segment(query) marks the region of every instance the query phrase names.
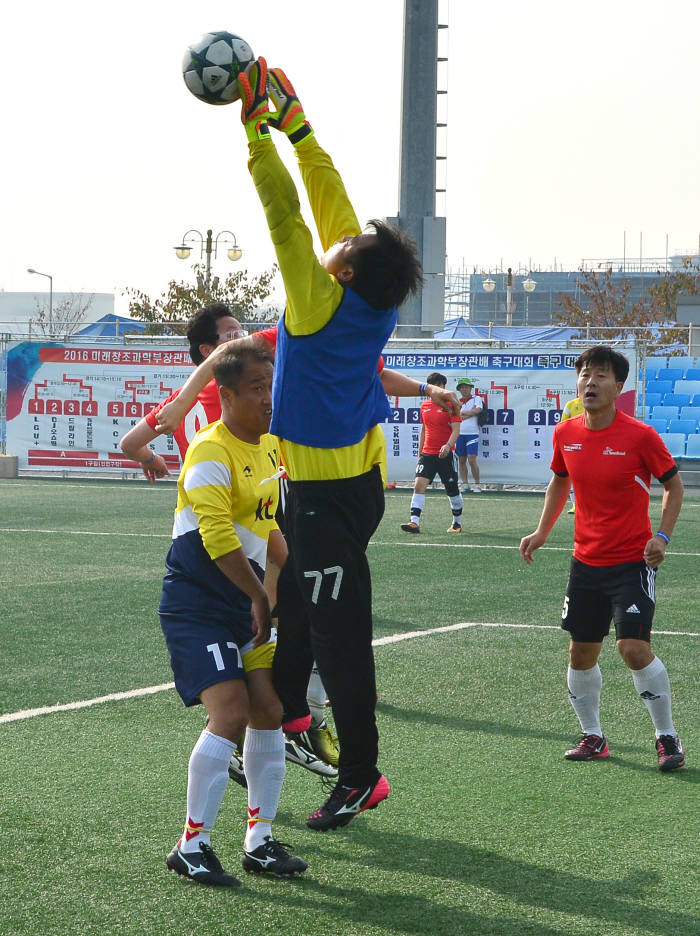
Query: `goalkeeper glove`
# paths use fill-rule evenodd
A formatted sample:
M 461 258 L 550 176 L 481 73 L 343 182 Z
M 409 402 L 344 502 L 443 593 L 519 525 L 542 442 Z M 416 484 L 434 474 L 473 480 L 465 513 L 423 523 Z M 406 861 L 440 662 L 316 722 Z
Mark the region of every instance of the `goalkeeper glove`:
M 291 83 L 282 69 L 274 68 L 268 72 L 268 90 L 277 112 L 268 118 L 269 124 L 285 133 L 294 146 L 314 135 L 313 131 L 307 120 L 301 104 Z
M 253 142 L 263 139 L 269 139 L 268 120 L 269 116 L 267 82 L 268 71 L 265 59 L 261 57 L 238 76 L 237 82 L 242 104 L 241 119 L 245 127 L 247 137 L 249 142 Z

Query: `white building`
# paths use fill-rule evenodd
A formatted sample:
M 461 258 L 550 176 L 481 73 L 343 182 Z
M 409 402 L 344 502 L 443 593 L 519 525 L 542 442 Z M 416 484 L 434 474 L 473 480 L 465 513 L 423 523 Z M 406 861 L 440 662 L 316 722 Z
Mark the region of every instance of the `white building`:
M 41 338 L 48 336 L 36 321 L 40 311 L 48 315 L 50 305 L 52 314 L 56 312 L 57 324 L 54 337 L 65 337 L 65 329 L 61 329 L 59 316 L 61 309 L 66 309 L 71 303 L 78 308 L 92 297 L 89 307 L 72 332 L 92 323 L 106 315 L 114 313 L 115 298 L 113 293 L 73 293 L 40 291 L 28 292 L 6 292 L 0 289 L 0 335 L 10 335 L 12 339 L 17 339 L 30 337 Z

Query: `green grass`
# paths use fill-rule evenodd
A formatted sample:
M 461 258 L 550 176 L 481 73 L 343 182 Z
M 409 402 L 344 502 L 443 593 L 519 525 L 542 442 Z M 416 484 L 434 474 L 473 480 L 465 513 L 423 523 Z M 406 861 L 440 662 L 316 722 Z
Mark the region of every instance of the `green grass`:
M 388 491 L 386 516 L 371 545 L 377 638 L 466 622 L 539 627 L 470 627 L 377 646 L 381 766 L 393 785 L 389 801 L 343 830 L 323 835 L 306 830 L 303 819 L 325 796 L 316 777 L 290 765 L 275 830 L 310 864 L 305 878 L 289 881 L 246 876 L 236 892 L 205 889 L 166 872 L 163 858 L 182 830 L 188 754 L 202 725 L 202 710 L 185 710 L 173 690 L 0 724 L 0 819 L 4 848 L 0 871 L 2 934 L 224 934 L 292 936 L 497 936 L 626 936 L 698 933 L 696 762 L 698 749 L 697 637 L 657 633 L 652 642 L 672 676 L 675 719 L 689 751 L 688 767 L 666 776 L 656 769 L 650 720 L 610 639 L 603 648 L 603 717 L 613 756 L 609 762 L 570 765 L 561 755 L 578 729 L 565 693 L 566 638 L 557 627 L 570 556 L 572 517 L 563 516 L 532 567 L 525 567 L 515 549 L 521 536 L 534 528 L 542 505 L 541 495 L 487 494 L 465 498 L 465 534 L 448 537 L 449 509 L 443 492 L 429 492 L 422 534 L 409 539 L 398 529 L 408 512 L 409 492 Z M 0 639 L 0 714 L 170 682 L 171 675 L 156 611 L 175 495 L 173 485 L 20 479 L 0 482 Z M 698 632 L 700 502 L 688 499 L 658 580 L 657 631 Z M 214 845 L 226 868 L 237 874 L 245 815 L 244 793 L 231 783 L 217 824 Z

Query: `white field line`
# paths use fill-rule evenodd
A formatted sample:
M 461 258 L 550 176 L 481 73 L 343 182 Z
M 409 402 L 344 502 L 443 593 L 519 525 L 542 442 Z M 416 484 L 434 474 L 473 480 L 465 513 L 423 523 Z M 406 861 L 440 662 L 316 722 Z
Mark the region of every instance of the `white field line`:
M 519 545 L 474 544 L 462 542 L 458 543 L 452 542 L 446 543 L 410 540 L 410 541 L 403 540 L 394 542 L 382 542 L 370 541 L 369 546 L 380 547 L 400 547 L 411 548 L 422 547 L 454 549 L 514 550 L 519 551 Z M 558 547 L 545 545 L 539 548 L 536 552 L 557 551 L 572 552 L 572 546 Z M 676 556 L 699 557 L 700 553 L 696 552 L 682 552 L 666 550 L 665 556 Z
M 0 528 L 0 533 L 29 533 L 49 535 L 57 535 L 66 536 L 70 535 L 83 536 L 98 536 L 159 538 L 172 539 L 171 534 L 146 533 L 137 533 L 106 531 L 90 531 L 70 530 L 48 529 L 36 529 Z
M 0 724 L 33 718 L 42 715 L 85 708 L 106 702 L 135 698 L 173 689 L 175 684 L 171 682 L 158 685 L 110 694 L 92 699 L 25 710 L 0 715 Z M 374 640 L 372 646 L 377 647 L 421 637 L 479 627 L 490 628 L 538 629 L 557 631 L 561 629 L 556 625 L 513 624 L 492 622 L 463 622 L 452 625 L 443 626 L 427 630 L 405 632 Z M 696 637 L 700 634 L 691 632 L 653 631 L 654 634 Z
M 170 534 L 103 531 L 90 531 L 30 528 L 26 529 L 14 528 L 0 528 L 0 533 L 26 533 L 67 536 L 72 535 L 79 536 L 157 538 L 172 539 Z M 459 543 L 449 543 L 429 542 L 420 540 L 420 542 L 401 541 L 393 542 L 382 542 L 370 541 L 369 546 L 376 547 L 401 547 L 412 548 L 421 547 L 455 549 L 518 550 L 520 545 L 472 544 L 463 542 Z M 538 552 L 557 551 L 571 552 L 571 547 L 541 546 Z M 678 556 L 699 557 L 700 553 L 667 551 L 666 556 Z

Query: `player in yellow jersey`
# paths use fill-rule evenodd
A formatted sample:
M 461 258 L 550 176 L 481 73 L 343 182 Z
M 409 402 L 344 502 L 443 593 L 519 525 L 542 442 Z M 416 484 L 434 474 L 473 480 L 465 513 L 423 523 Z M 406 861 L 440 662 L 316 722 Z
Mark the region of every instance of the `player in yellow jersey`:
M 578 396 L 568 401 L 563 408 L 561 418 L 561 422 L 579 416 L 585 412 L 583 404 Z M 575 514 L 575 497 L 573 485 L 570 490 L 571 507 L 568 511 L 569 514 Z
M 272 358 L 261 350 L 250 348 L 219 359 L 214 372 L 221 398 L 222 418 L 199 431 L 189 447 L 178 483 L 178 498 L 159 611 L 178 691 L 186 706 L 204 704 L 209 719 L 189 759 L 186 821 L 182 837 L 167 857 L 168 867 L 199 882 L 234 887 L 241 882 L 224 871 L 209 841 L 228 780 L 229 761 L 236 743 L 247 727 L 243 756 L 248 788 L 248 824 L 243 851 L 243 869 L 254 872 L 269 871 L 285 877 L 305 872 L 307 863 L 289 854 L 272 836 L 271 824 L 277 812 L 285 770 L 282 706 L 272 684 L 271 667 L 275 644 L 272 634 L 271 605 L 276 599 L 277 576 L 287 557 L 286 545 L 275 521 L 278 486 L 275 482 L 278 463 L 277 440 L 267 433 L 271 416 Z

